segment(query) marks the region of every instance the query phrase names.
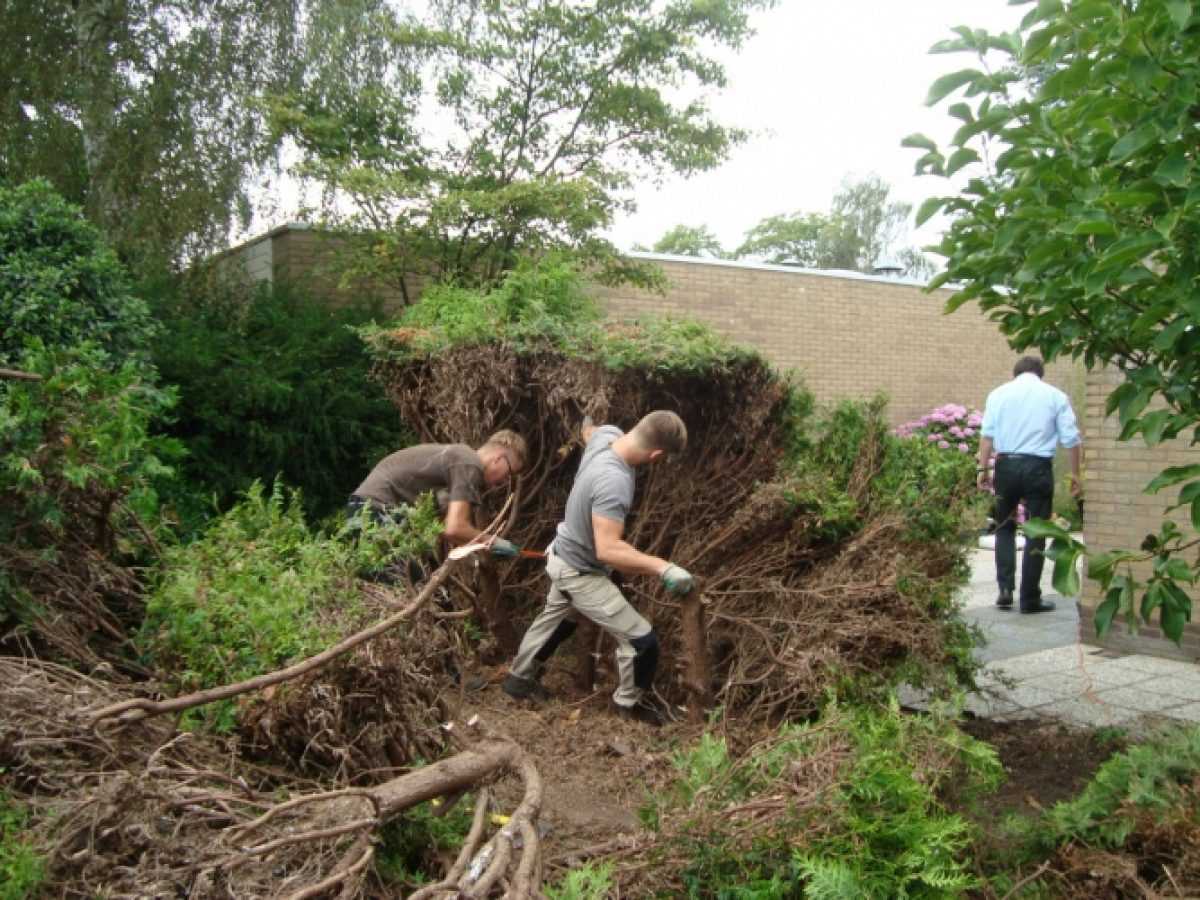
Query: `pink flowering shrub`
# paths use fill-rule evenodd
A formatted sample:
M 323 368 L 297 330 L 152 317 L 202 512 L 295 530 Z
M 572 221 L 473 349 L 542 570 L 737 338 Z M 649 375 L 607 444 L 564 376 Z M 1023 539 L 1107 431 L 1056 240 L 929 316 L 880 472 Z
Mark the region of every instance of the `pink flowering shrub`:
M 920 418 L 900 425 L 893 431 L 898 437 L 921 439 L 936 445 L 940 449 L 977 458 L 980 438 L 980 428 L 983 416 L 980 410 L 953 403 L 949 403 L 938 407 Z M 1017 522 L 1024 522 L 1026 517 L 1023 502 L 1017 509 Z M 988 461 L 994 475 L 994 457 Z
M 942 449 L 960 453 L 976 455 L 979 444 L 979 430 L 982 420 L 982 412 L 957 404 L 950 403 L 939 407 L 918 419 L 904 424 L 895 429 L 895 434 L 900 437 L 918 437 L 935 444 Z

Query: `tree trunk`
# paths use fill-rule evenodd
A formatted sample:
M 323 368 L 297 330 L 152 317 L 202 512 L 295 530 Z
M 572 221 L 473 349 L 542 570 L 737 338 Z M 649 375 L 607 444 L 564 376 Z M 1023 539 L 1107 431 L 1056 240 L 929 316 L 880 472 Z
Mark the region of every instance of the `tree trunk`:
M 684 600 L 681 606 L 681 622 L 686 666 L 684 676 L 684 685 L 689 695 L 689 720 L 694 723 L 702 723 L 713 702 L 711 670 L 708 648 L 706 614 L 701 592 L 694 589 Z

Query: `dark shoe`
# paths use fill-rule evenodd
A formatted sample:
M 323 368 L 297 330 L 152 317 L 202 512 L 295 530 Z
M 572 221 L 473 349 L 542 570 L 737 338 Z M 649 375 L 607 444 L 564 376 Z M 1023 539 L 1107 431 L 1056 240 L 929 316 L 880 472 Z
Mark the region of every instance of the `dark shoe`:
M 625 706 L 613 703 L 616 712 L 618 717 L 626 720 L 640 722 L 655 727 L 660 727 L 667 721 L 664 712 L 657 707 L 644 700 L 632 706 Z
M 542 702 L 549 698 L 549 693 L 536 679 L 522 677 L 511 673 L 505 677 L 501 685 L 502 692 L 515 699 L 527 699 Z
M 1057 605 L 1052 601 L 1040 601 L 1035 605 L 1028 606 L 1022 605 L 1019 611 L 1023 614 L 1030 614 L 1054 611 Z
M 1013 606 L 1013 594 L 1012 590 L 1001 589 L 998 597 L 996 601 L 996 606 L 1002 610 L 1011 610 Z

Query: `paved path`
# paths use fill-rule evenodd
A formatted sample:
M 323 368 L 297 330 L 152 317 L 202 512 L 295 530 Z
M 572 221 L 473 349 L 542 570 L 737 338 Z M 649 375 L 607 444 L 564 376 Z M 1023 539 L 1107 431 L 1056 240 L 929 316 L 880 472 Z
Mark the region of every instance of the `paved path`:
M 971 580 L 964 593 L 964 617 L 980 627 L 986 642 L 975 654 L 986 666 L 980 679 L 981 693 L 970 697 L 966 707 L 980 716 L 1002 719 L 1050 717 L 1068 724 L 1094 727 L 1113 726 L 1138 729 L 1173 720 L 1200 724 L 1200 665 L 1135 654 L 1122 654 L 1078 642 L 1078 612 L 1074 601 L 1057 595 L 1050 582 L 1050 565 L 1045 566 L 1043 596 L 1058 603 L 1054 613 L 1027 615 L 997 609 L 993 553 L 986 538 L 971 557 Z M 903 699 L 920 703 L 917 695 L 911 695 Z

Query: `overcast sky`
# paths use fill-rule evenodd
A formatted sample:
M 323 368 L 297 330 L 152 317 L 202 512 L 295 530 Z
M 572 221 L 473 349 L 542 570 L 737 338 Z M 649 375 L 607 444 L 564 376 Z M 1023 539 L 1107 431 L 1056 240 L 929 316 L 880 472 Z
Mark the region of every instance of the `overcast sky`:
M 766 216 L 790 211 L 825 211 L 843 176 L 877 173 L 894 186 L 894 197 L 918 206 L 925 197 L 946 191 L 943 179 L 912 175 L 918 152 L 898 145 L 905 135 L 921 131 L 942 142 L 955 130 L 943 104 L 931 110 L 923 105 L 929 85 L 941 74 L 973 64 L 968 54 L 930 55 L 927 50 L 937 41 L 952 36 L 949 28 L 961 24 L 996 32 L 1014 29 L 1029 6 L 1010 7 L 1005 0 L 781 0 L 779 8 L 756 17 L 757 36 L 727 62 L 730 86 L 711 103 L 720 120 L 756 132 L 719 170 L 638 191 L 638 212 L 620 219 L 609 236 L 624 250 L 636 243 L 650 245 L 675 224 L 708 225 L 726 247 L 737 246 L 746 230 Z M 920 244 L 937 239 L 929 226 L 915 237 Z

